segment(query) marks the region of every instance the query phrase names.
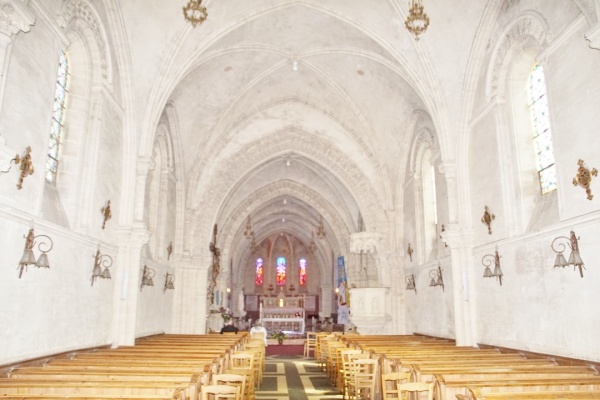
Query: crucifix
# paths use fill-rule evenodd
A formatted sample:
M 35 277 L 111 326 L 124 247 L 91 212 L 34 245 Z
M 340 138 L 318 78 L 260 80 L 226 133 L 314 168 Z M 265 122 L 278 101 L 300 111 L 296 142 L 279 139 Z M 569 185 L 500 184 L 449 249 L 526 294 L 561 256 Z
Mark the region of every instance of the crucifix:
M 217 224 L 215 224 L 213 230 L 213 241 L 211 242 L 209 247 L 210 251 L 213 255 L 213 261 L 211 271 L 211 280 L 209 284 L 208 294 L 211 304 L 214 302 L 214 291 L 216 287 L 217 282 L 217 278 L 220 272 L 220 249 L 216 246 L 217 240 Z

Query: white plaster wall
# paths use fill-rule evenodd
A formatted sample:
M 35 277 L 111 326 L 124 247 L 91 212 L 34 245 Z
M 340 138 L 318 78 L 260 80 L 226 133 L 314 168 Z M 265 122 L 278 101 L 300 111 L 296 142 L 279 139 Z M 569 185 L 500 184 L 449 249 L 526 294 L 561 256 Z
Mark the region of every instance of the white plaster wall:
M 431 270 L 437 269 L 438 263 L 433 264 L 427 264 L 413 268 L 409 268 L 405 270 L 405 276 L 415 274 L 415 281 L 416 291 L 405 291 L 406 311 L 406 324 L 408 333 L 418 333 L 436 336 L 454 338 L 454 327 L 453 288 L 451 267 L 445 263 L 441 264 L 444 281 L 444 290 L 441 286 L 429 287 L 431 279 L 429 275 Z
M 138 308 L 136 316 L 136 337 L 140 337 L 154 334 L 163 333 L 170 331 L 172 310 L 174 291 L 178 289 L 178 283 L 176 279 L 174 290 L 164 290 L 164 286 L 167 272 L 173 274 L 172 268 L 163 269 L 161 265 L 154 263 L 150 263 L 146 260 L 147 265 L 155 270 L 155 275 L 153 279 L 154 286 L 145 286 L 141 288 L 138 300 Z M 139 282 L 137 287 L 141 287 L 141 282 Z M 142 275 L 140 272 L 140 280 Z
M 25 241 L 23 237 L 29 230 L 29 215 L 2 208 L 0 214 L 2 225 L 0 232 L 0 281 L 2 328 L 0 332 L 0 364 L 76 349 L 108 344 L 111 323 L 113 280 L 98 280 L 91 287 L 91 277 L 97 243 L 93 238 L 76 235 L 62 228 L 36 220 L 34 226 L 36 235 L 46 234 L 54 241 L 54 247 L 48 254 L 50 269 L 41 269 L 30 266 L 19 280 L 17 266 L 22 255 Z M 101 251 L 115 258 L 115 248 L 103 246 Z M 40 253 L 36 246 L 34 252 L 37 258 Z
M 600 256 L 600 247 L 596 244 L 600 233 L 600 222 L 597 216 L 575 224 L 564 224 L 536 235 L 530 235 L 503 241 L 498 245 L 504 277 L 501 287 L 495 278 L 483 278 L 483 268 L 480 257 L 495 250 L 492 246 L 483 246 L 476 248 L 474 254 L 475 264 L 478 268 L 474 270 L 476 287 L 471 289 L 471 296 L 476 299 L 479 343 L 490 344 L 590 360 L 600 360 L 600 346 L 595 335 L 600 325 L 600 316 L 595 305 L 600 301 L 597 283 L 600 279 L 597 260 Z M 580 252 L 586 267 L 583 278 L 571 268 L 553 268 L 555 255 L 550 246 L 555 237 L 568 235 L 572 228 L 580 238 Z M 564 252 L 567 259 L 570 251 Z

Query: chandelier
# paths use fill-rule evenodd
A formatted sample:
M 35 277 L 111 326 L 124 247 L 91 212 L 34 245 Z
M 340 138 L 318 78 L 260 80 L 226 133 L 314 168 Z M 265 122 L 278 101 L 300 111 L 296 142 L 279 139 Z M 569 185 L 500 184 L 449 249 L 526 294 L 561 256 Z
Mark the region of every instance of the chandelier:
M 409 14 L 405 22 L 405 27 L 414 35 L 416 40 L 419 41 L 419 35 L 425 31 L 429 25 L 430 20 L 426 13 L 424 12 L 424 8 L 422 4 L 422 0 L 410 0 Z
M 182 8 L 185 20 L 191 23 L 194 28 L 198 25 L 204 22 L 208 16 L 206 8 L 202 4 L 202 0 L 189 0 L 186 6 Z

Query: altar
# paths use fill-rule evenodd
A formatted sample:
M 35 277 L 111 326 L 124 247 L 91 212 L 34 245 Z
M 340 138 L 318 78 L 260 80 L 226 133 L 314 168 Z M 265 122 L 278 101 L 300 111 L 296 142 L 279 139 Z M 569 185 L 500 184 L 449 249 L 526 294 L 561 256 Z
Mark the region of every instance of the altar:
M 283 307 L 279 308 L 263 308 L 262 311 L 261 318 L 264 326 L 269 332 L 282 330 L 283 331 L 292 331 L 301 333 L 305 333 L 305 316 L 303 308 L 287 307 Z
M 270 332 L 282 330 L 303 333 L 305 332 L 305 321 L 304 296 L 284 296 L 281 294 L 278 296 L 261 296 L 260 302 L 259 317 L 262 321 L 265 328 Z

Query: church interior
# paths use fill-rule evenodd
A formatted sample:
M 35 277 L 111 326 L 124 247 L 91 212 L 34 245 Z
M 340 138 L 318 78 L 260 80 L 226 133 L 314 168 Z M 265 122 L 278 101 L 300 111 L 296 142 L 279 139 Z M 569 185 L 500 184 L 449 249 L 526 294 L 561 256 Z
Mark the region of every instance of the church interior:
M 596 135 L 600 130 L 600 0 L 371 1 L 343 0 L 176 0 L 0 0 L 0 317 L 0 366 L 85 348 L 133 346 L 139 338 L 162 334 L 203 335 L 218 331 L 229 318 L 246 331 L 256 319 L 268 323 L 269 332 L 287 329 L 304 333 L 324 323 L 365 335 L 423 335 L 450 340 L 460 347 L 494 346 L 600 363 L 600 314 L 594 308 L 600 301 L 600 145 Z

